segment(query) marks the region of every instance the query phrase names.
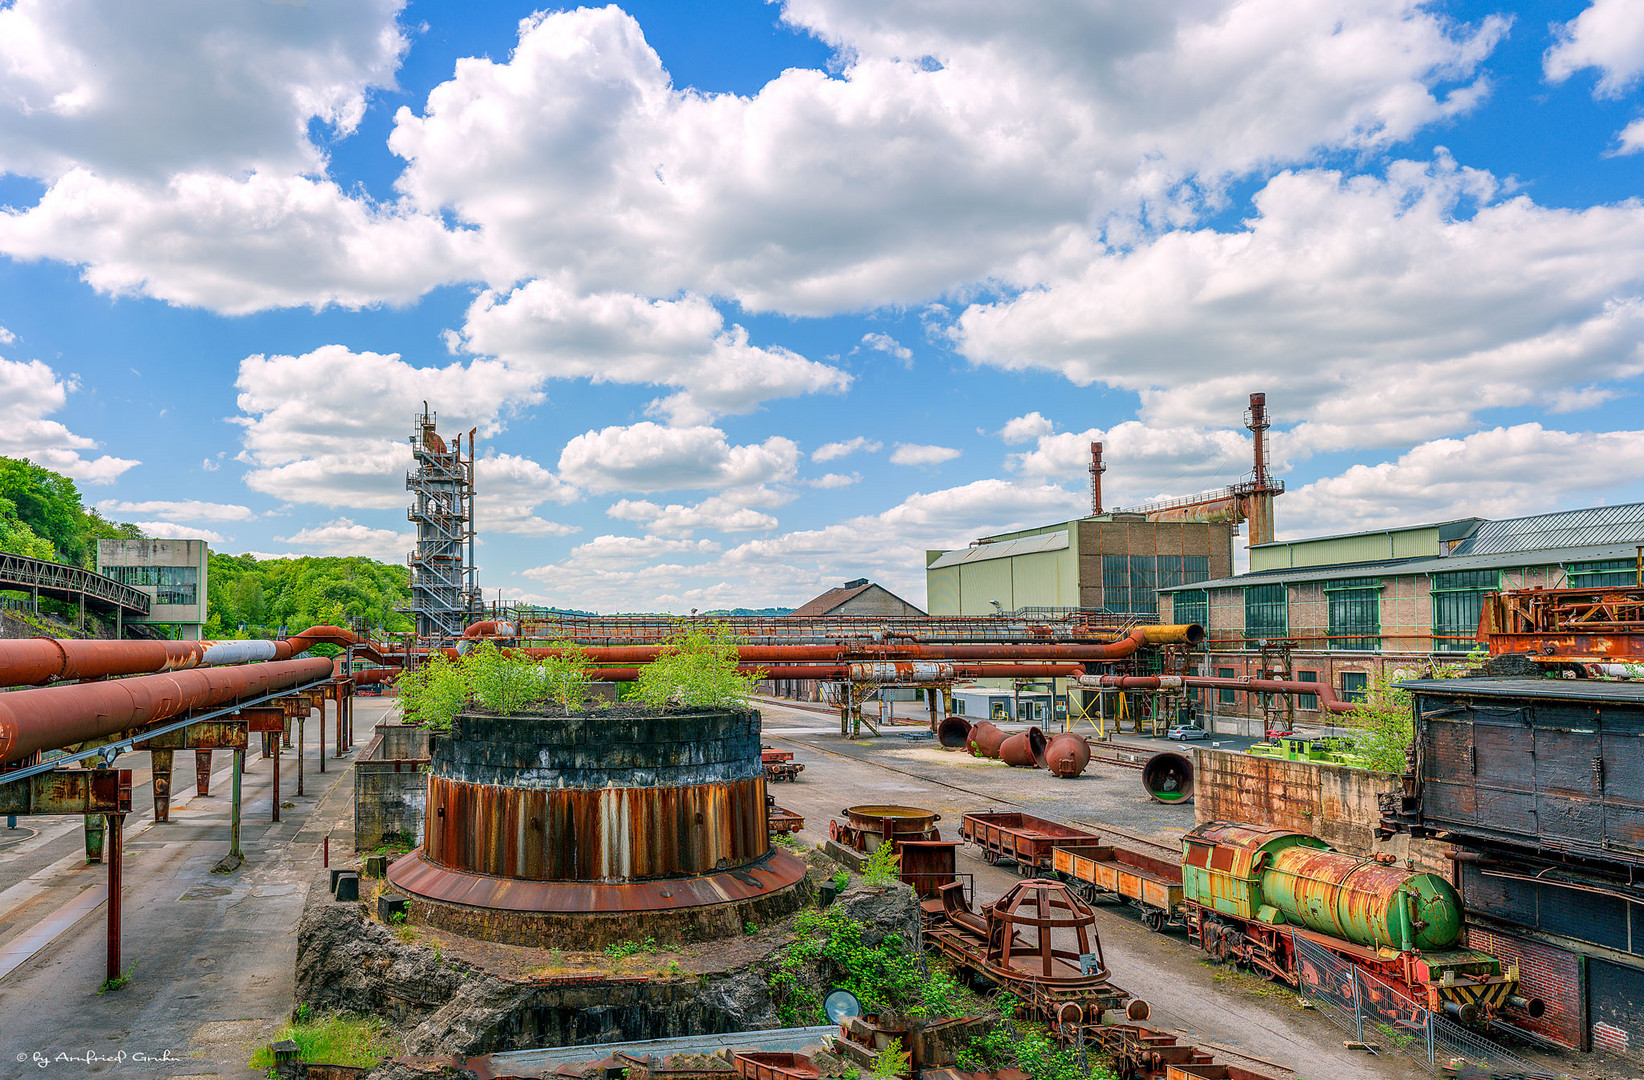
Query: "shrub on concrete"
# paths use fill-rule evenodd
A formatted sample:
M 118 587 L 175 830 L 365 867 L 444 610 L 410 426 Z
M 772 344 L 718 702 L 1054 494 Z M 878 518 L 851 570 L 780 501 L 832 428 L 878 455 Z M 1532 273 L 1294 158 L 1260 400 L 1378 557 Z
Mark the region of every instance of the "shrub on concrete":
M 435 653 L 421 666 L 401 676 L 398 682 L 401 707 L 405 721 L 440 731 L 449 730 L 453 719 L 467 705 L 469 694 L 468 684 L 460 661 L 452 661 L 440 653 Z
M 568 640 L 553 642 L 552 648 L 558 650 L 558 655 L 550 656 L 540 662 L 546 698 L 571 709 L 579 707 L 587 695 L 591 680 L 589 673 L 590 660 L 586 651 L 579 645 Z
M 677 633 L 657 660 L 641 668 L 629 696 L 657 709 L 673 706 L 746 709 L 753 689 L 763 676 L 762 670 L 744 676 L 738 672 L 738 640 L 725 623 L 717 623 L 702 627 L 693 627 Z
M 543 666 L 533 658 L 514 652 L 506 652 L 489 641 L 481 643 L 461 659 L 459 666 L 473 700 L 482 707 L 500 716 L 513 716 L 548 698 L 550 690 Z

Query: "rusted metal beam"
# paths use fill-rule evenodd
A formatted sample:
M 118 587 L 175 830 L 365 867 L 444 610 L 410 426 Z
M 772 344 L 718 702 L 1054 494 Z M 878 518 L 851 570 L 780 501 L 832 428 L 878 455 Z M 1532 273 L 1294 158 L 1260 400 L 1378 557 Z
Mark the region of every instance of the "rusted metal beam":
M 170 749 L 156 749 L 151 751 L 151 775 L 155 822 L 169 822 L 169 814 L 174 751 Z
M 123 825 L 124 813 L 111 813 L 106 816 L 109 837 L 108 854 L 107 941 L 107 980 L 112 983 L 121 977 L 121 933 L 123 874 Z
M 12 783 L 0 785 L 0 815 L 49 815 L 80 814 L 95 815 L 130 812 L 132 805 L 132 771 L 128 769 L 59 769 L 34 775 Z
M 166 732 L 135 742 L 132 746 L 133 751 L 169 749 L 174 750 L 194 750 L 207 754 L 205 760 L 209 763 L 209 751 L 213 749 L 229 749 L 248 746 L 247 723 L 242 719 L 201 721 L 173 731 Z M 255 711 L 249 708 L 241 712 Z

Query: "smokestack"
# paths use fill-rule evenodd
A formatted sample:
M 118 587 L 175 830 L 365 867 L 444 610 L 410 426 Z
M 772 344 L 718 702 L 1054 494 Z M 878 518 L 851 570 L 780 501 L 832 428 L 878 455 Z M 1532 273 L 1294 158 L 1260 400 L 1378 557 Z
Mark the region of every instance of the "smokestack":
M 1092 516 L 1100 516 L 1103 512 L 1101 486 L 1101 477 L 1105 470 L 1105 466 L 1103 462 L 1103 442 L 1092 442 L 1090 445 L 1092 462 L 1090 466 L 1092 505 Z
M 1276 489 L 1270 480 L 1267 435 L 1270 424 L 1266 408 L 1265 393 L 1250 393 L 1246 426 L 1252 432 L 1254 461 L 1252 492 L 1248 499 L 1248 543 L 1252 546 L 1273 542 L 1275 536 L 1273 505 L 1275 495 L 1282 487 Z
M 1265 401 L 1265 393 L 1251 393 L 1249 397 L 1249 409 L 1246 426 L 1253 434 L 1254 458 L 1254 481 L 1260 487 L 1266 487 L 1268 480 L 1268 457 L 1266 435 L 1269 425 Z

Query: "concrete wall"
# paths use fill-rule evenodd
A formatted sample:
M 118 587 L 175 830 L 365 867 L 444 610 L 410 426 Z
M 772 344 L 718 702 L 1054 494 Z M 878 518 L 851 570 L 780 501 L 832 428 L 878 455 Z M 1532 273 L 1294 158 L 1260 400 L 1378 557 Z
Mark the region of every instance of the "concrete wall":
M 367 850 L 384 843 L 400 843 L 414 846 L 422 842 L 429 761 L 429 733 L 424 729 L 412 726 L 379 724 L 373 739 L 354 766 L 355 850 Z
M 1195 824 L 1226 820 L 1314 835 L 1342 852 L 1364 855 L 1385 851 L 1420 868 L 1452 878 L 1454 865 L 1443 855 L 1447 845 L 1412 840 L 1402 834 L 1380 843 L 1374 833 L 1380 821 L 1379 794 L 1399 790 L 1402 784 L 1396 774 L 1311 762 L 1298 762 L 1206 748 L 1195 748 L 1194 775 Z

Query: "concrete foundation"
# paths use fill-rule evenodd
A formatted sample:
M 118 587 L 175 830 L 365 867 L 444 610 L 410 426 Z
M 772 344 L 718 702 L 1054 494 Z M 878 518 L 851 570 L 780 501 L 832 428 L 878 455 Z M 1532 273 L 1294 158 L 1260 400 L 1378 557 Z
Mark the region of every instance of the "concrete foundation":
M 354 850 L 369 850 L 384 844 L 413 846 L 422 842 L 426 807 L 427 775 L 430 759 L 430 734 L 426 729 L 409 725 L 377 724 L 371 742 L 354 765 Z

